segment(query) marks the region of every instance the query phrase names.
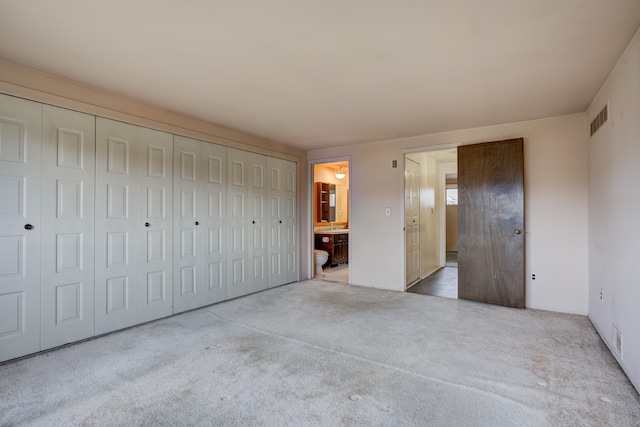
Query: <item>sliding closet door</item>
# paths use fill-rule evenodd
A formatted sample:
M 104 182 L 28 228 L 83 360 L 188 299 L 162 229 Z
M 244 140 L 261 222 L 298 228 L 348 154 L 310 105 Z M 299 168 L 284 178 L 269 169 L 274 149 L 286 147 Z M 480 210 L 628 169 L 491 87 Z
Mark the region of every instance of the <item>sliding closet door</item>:
M 42 222 L 41 323 L 42 329 L 41 350 L 94 336 L 94 209 L 95 145 L 95 117 L 65 109 L 43 105 L 43 160 L 42 170 L 44 174 L 42 200 L 43 213 Z
M 171 315 L 173 311 L 173 270 L 172 247 L 173 155 L 173 135 L 163 132 L 146 128 L 139 128 L 139 154 L 137 162 L 139 171 L 139 193 L 140 215 L 137 226 L 142 232 L 139 248 L 138 310 L 138 323 Z
M 37 351 L 40 347 L 40 260 L 41 204 L 41 131 L 42 109 L 41 104 L 0 94 L 0 201 L 0 285 L 0 362 Z
M 136 286 L 138 279 L 139 251 L 136 245 L 143 225 L 137 223 L 138 211 L 140 204 L 135 171 L 138 166 L 136 151 L 138 144 L 138 127 L 98 117 L 96 121 L 96 189 L 95 195 L 96 219 L 95 236 L 96 250 L 95 276 L 96 335 L 127 327 L 137 323 L 138 292 Z

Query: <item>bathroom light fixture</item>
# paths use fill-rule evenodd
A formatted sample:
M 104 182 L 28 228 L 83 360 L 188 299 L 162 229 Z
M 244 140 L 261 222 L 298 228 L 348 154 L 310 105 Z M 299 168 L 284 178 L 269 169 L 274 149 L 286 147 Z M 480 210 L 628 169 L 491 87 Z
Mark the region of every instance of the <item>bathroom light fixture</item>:
M 336 178 L 340 179 L 344 179 L 346 175 L 346 174 L 342 169 L 342 165 L 336 172 L 335 174 Z

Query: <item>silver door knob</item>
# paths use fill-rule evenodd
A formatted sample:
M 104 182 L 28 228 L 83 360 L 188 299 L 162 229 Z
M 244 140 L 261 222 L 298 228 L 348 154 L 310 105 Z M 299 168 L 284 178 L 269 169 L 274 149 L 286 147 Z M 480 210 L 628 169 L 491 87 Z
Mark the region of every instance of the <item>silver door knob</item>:
M 522 233 L 521 229 L 518 228 L 514 230 L 514 234 L 519 235 Z

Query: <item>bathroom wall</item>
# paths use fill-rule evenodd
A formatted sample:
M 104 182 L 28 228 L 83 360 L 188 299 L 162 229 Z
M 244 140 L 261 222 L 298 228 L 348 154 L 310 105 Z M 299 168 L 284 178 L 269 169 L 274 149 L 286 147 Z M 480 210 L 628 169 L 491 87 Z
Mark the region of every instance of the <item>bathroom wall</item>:
M 637 188 L 640 178 L 640 100 L 640 33 L 638 33 L 587 110 L 588 124 L 608 103 L 608 120 L 592 137 L 587 136 L 589 184 L 589 316 L 604 340 L 637 389 L 640 392 L 640 311 L 637 306 L 640 301 L 640 263 L 638 259 L 640 236 L 640 199 Z M 622 335 L 621 342 L 616 339 L 616 328 Z
M 402 162 L 405 153 L 455 147 L 456 145 L 523 137 L 525 153 L 526 307 L 573 313 L 586 314 L 588 305 L 587 246 L 587 151 L 585 143 L 585 113 L 579 113 L 565 116 L 426 135 L 410 138 L 312 150 L 307 153 L 309 160 L 345 156 L 351 156 L 351 222 L 350 267 L 353 284 L 400 291 L 404 289 L 404 235 L 403 231 L 404 177 Z M 391 217 L 385 214 L 387 207 L 391 208 Z M 531 280 L 532 272 L 536 272 L 536 281 Z M 393 160 L 398 160 L 398 167 L 393 167 Z

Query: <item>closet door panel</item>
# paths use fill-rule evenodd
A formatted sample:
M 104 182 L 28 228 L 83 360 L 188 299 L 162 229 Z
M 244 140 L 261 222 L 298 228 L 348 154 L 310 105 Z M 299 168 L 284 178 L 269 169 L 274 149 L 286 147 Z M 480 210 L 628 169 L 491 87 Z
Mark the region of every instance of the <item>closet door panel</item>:
M 268 282 L 268 264 L 267 231 L 268 227 L 267 220 L 267 157 L 263 155 L 252 153 L 248 153 L 249 169 L 250 175 L 249 184 L 249 210 L 251 213 L 250 236 L 250 252 L 249 257 L 251 271 L 249 291 L 254 292 L 266 289 Z
M 136 172 L 138 165 L 137 151 L 138 143 L 138 127 L 132 125 L 97 117 L 96 122 L 96 185 L 95 198 L 96 216 L 95 239 L 96 246 L 95 279 L 95 304 L 96 335 L 127 327 L 137 323 L 138 294 L 137 290 L 139 257 L 138 243 L 140 236 L 138 220 L 139 197 Z
M 203 256 L 203 250 L 204 240 L 202 234 L 201 220 L 204 207 L 200 200 L 202 191 L 200 187 L 202 163 L 202 142 L 197 140 L 179 136 L 174 136 L 174 203 L 173 228 L 174 244 L 174 313 L 180 312 L 199 307 L 203 305 L 204 272 L 199 257 Z
M 268 157 L 268 175 L 269 234 L 268 251 L 269 267 L 268 286 L 272 287 L 280 285 L 284 283 L 284 271 L 283 267 L 285 258 L 284 246 L 285 226 L 284 220 L 285 218 L 284 212 L 285 208 L 284 193 L 284 185 L 285 179 L 283 167 L 284 160 Z
M 294 161 L 283 160 L 284 184 L 284 193 L 283 197 L 284 201 L 283 211 L 284 219 L 284 224 L 283 237 L 285 258 L 283 260 L 283 283 L 290 283 L 298 280 L 298 258 L 299 260 L 298 249 L 297 186 L 297 165 Z
M 227 225 L 228 229 L 227 262 L 228 267 L 227 292 L 228 298 L 233 298 L 250 293 L 249 285 L 250 277 L 248 269 L 249 261 L 249 237 L 251 230 L 250 226 L 251 220 L 249 201 L 249 192 L 250 162 L 246 151 L 228 148 L 228 165 L 227 174 L 228 178 L 227 193 L 228 207 L 227 205 L 228 217 Z
M 297 167 L 295 163 L 287 160 L 268 157 L 268 166 L 269 232 L 269 288 L 297 281 L 297 237 L 296 232 L 297 220 L 296 216 L 297 208 L 297 185 Z
M 42 110 L 41 104 L 0 94 L 0 362 L 38 351 L 40 347 L 40 266 L 41 222 L 41 144 Z
M 43 182 L 42 272 L 41 299 L 42 314 L 41 323 L 42 330 L 41 349 L 46 349 L 93 336 L 95 332 L 94 305 L 94 197 L 95 161 L 95 116 L 55 107 L 43 105 L 43 173 L 46 178 Z
M 173 172 L 173 135 L 163 132 L 146 128 L 139 128 L 139 162 L 140 216 L 137 226 L 142 232 L 142 240 L 140 245 L 138 292 L 139 304 L 139 323 L 171 315 L 173 311 L 173 261 L 172 256 Z
M 204 201 L 207 213 L 202 217 L 205 222 L 204 226 L 207 232 L 205 245 L 204 272 L 206 276 L 204 294 L 204 305 L 227 300 L 227 282 L 226 273 L 227 269 L 226 246 L 227 230 L 226 225 L 227 211 L 226 207 L 227 203 L 226 185 L 227 181 L 227 148 L 219 145 L 203 142 L 202 170 L 204 171 L 203 190 L 206 197 Z

